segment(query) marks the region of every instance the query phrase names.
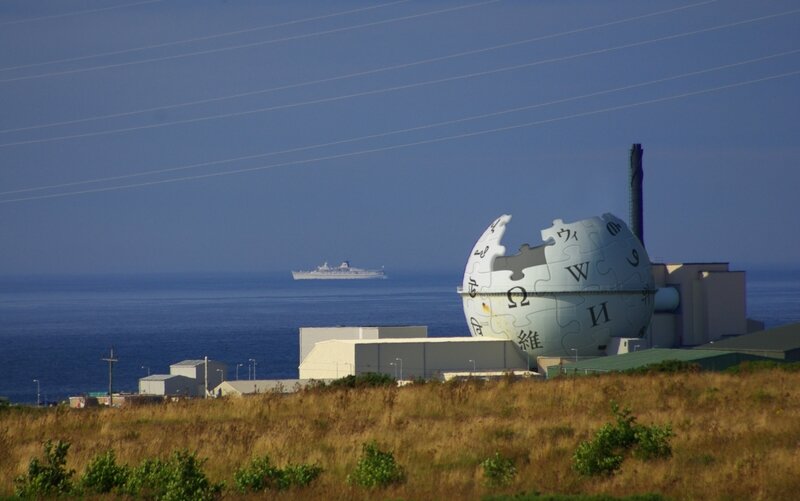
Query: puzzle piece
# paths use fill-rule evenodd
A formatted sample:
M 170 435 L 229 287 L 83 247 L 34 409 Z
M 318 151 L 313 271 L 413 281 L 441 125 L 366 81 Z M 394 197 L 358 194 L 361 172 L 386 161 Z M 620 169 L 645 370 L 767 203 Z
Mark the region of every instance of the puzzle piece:
M 511 216 L 505 215 L 496 219 L 484 232 L 474 247 L 467 262 L 462 288 L 464 311 L 472 334 L 512 340 L 529 354 L 570 357 L 577 350 L 580 356 L 602 355 L 611 337 L 634 337 L 641 334 L 649 323 L 653 309 L 653 295 L 645 292 L 653 289 L 649 259 L 644 248 L 621 220 L 609 214 L 572 223 L 554 220 L 552 227 L 541 231 L 544 244 L 534 247 L 524 243 L 517 254 L 506 256 L 501 240 Z
M 522 244 L 519 251 L 516 255 L 508 256 L 499 256 L 495 259 L 493 267 L 495 272 L 502 270 L 508 270 L 513 271 L 509 278 L 514 281 L 519 281 L 525 278 L 524 270 L 528 268 L 547 264 L 545 256 L 545 248 L 550 244 L 544 244 L 537 247 L 532 247 L 528 244 Z
M 505 248 L 500 243 L 505 230 L 505 226 L 511 219 L 511 215 L 502 215 L 493 221 L 483 233 L 473 248 L 466 264 L 462 290 L 469 290 L 471 279 L 478 285 L 472 285 L 483 291 L 491 291 L 492 267 L 495 257 L 505 255 Z

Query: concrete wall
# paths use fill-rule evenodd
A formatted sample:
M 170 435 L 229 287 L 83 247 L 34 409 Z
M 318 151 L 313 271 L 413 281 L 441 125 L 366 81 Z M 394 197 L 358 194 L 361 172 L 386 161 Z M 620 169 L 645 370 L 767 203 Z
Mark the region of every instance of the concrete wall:
M 728 336 L 748 333 L 748 321 L 746 317 L 746 289 L 744 272 L 728 270 L 728 263 L 689 263 L 687 264 L 653 264 L 652 271 L 656 287 L 674 287 L 680 293 L 680 304 L 674 312 L 659 312 L 653 315 L 648 335 L 651 346 L 668 347 L 701 345 Z
M 338 326 L 336 327 L 301 327 L 299 331 L 299 343 L 300 347 L 299 360 L 300 365 L 317 343 L 325 341 L 339 339 L 344 340 L 398 338 L 427 338 L 427 326 L 369 326 L 365 327 L 351 326 Z
M 333 340 L 326 340 L 318 343 L 302 361 L 299 367 L 299 379 L 335 379 L 356 373 L 355 356 L 353 345 Z M 360 372 L 369 372 L 365 369 Z
M 705 330 L 708 341 L 716 341 L 725 336 L 747 334 L 745 286 L 745 272 L 703 272 L 701 276 L 705 306 Z

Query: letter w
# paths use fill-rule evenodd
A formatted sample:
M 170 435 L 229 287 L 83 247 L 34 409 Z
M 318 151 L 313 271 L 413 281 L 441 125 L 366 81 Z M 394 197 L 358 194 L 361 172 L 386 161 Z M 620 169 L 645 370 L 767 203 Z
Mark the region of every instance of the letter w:
M 581 278 L 588 279 L 589 265 L 589 261 L 565 267 L 566 270 L 568 270 L 576 281 L 580 282 Z

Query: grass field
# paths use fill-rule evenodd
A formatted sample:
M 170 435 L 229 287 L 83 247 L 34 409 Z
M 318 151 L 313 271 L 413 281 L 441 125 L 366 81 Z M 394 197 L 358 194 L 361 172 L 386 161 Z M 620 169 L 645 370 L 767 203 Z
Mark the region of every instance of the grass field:
M 533 492 L 553 494 L 606 494 L 621 496 L 654 492 L 672 499 L 797 499 L 800 495 L 800 374 L 771 370 L 747 374 L 693 373 L 562 378 L 549 381 L 501 381 L 414 385 L 401 388 L 311 390 L 289 395 L 269 394 L 243 398 L 188 401 L 126 409 L 0 408 L 0 496 L 13 494 L 13 478 L 26 472 L 30 458 L 42 456 L 42 443 L 49 439 L 71 442 L 67 465 L 81 473 L 93 456 L 112 448 L 119 462 L 135 466 L 145 458 L 165 457 L 178 448 L 193 451 L 207 460 L 203 467 L 210 480 L 226 482 L 223 497 L 234 498 L 233 474 L 254 456 L 268 454 L 276 465 L 307 463 L 320 465 L 324 471 L 309 487 L 277 493 L 279 499 L 478 499 L 490 494 Z M 612 420 L 611 400 L 631 409 L 640 424 L 672 425 L 671 458 L 647 461 L 627 457 L 616 475 L 584 478 L 573 469 L 571 459 L 579 442 L 590 439 L 598 428 Z M 373 440 L 391 452 L 406 472 L 405 482 L 376 492 L 349 485 L 346 476 L 355 469 L 363 443 Z M 497 453 L 514 461 L 517 472 L 507 487 L 486 487 L 481 462 Z

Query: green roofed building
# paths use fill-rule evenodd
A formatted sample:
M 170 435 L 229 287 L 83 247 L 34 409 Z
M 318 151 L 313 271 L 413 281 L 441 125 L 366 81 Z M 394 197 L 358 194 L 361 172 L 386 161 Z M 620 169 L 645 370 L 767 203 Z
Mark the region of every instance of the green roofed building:
M 800 362 L 800 323 L 794 323 L 754 333 L 723 339 L 696 347 L 697 351 L 722 350 L 753 355 L 790 362 Z
M 745 361 L 764 360 L 764 357 L 748 354 L 729 351 L 711 350 L 659 349 L 637 351 L 614 356 L 591 358 L 572 363 L 565 363 L 548 367 L 546 376 L 550 378 L 566 374 L 571 375 L 575 374 L 582 375 L 596 374 L 612 372 L 620 372 L 672 360 L 694 363 L 698 364 L 703 370 L 709 370 L 720 371 Z

